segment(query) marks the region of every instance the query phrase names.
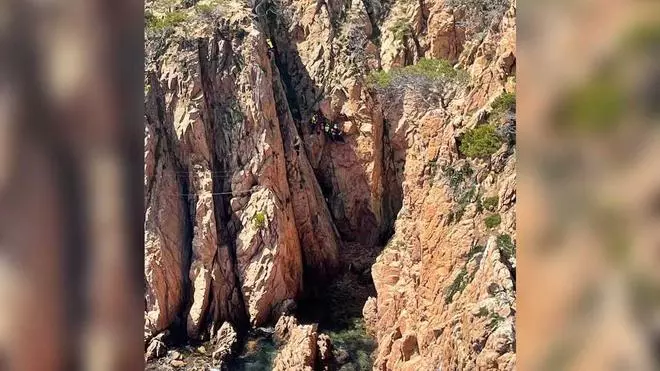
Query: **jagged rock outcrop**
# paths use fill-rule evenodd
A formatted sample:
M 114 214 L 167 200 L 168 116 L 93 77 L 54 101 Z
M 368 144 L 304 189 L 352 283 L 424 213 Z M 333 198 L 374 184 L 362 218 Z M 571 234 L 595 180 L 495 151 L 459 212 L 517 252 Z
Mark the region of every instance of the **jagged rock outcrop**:
M 236 348 L 238 341 L 238 335 L 229 322 L 224 322 L 216 335 L 215 348 L 211 357 L 221 365 L 227 361 L 236 350 Z
M 218 324 L 225 320 L 240 322 L 245 315 L 252 324 L 260 324 L 270 318 L 272 308 L 284 300 L 297 297 L 301 290 L 303 264 L 311 280 L 323 281 L 337 269 L 339 241 L 335 226 L 287 103 L 287 97 L 276 66 L 271 64 L 264 35 L 251 20 L 249 8 L 245 5 L 227 10 L 215 21 L 193 19 L 185 29 L 176 29 L 164 51 L 149 65 L 148 120 L 168 142 L 167 156 L 171 157 L 176 167 L 173 171 L 176 184 L 167 200 L 177 199 L 183 206 L 177 214 L 169 207 L 168 217 L 181 216 L 167 227 L 168 232 L 179 228 L 181 236 L 166 239 L 177 246 L 174 256 L 178 268 L 188 271 L 188 276 L 182 279 L 169 262 L 166 270 L 179 280 L 180 291 L 171 293 L 178 298 L 184 298 L 184 286 L 189 286 L 190 298 L 185 304 L 188 336 L 198 337 L 207 323 Z M 182 303 L 174 303 L 154 333 L 172 323 Z M 194 10 L 190 9 L 184 13 L 193 18 Z M 157 197 L 166 197 L 166 192 L 156 192 Z M 184 247 L 190 244 L 187 239 L 192 239 L 190 252 Z
M 291 331 L 285 344 L 280 350 L 274 361 L 273 371 L 280 371 L 293 370 L 308 371 L 314 370 L 317 354 L 317 343 L 318 335 L 316 325 L 297 325 Z
M 273 370 L 331 370 L 335 369 L 335 363 L 332 343 L 328 335 L 318 333 L 316 324 L 308 325 L 304 325 L 298 324 L 297 318 L 290 316 L 282 316 L 277 323 L 275 329 L 275 339 L 282 345 L 274 361 Z
M 333 345 L 329 336 L 325 334 L 319 334 L 317 341 L 317 357 L 315 369 L 325 371 L 335 370 L 336 366 L 336 362 L 334 358 L 333 349 Z
M 145 357 L 146 361 L 162 357 L 167 353 L 167 345 L 169 334 L 167 330 L 160 333 L 151 339 L 146 350 Z
M 187 205 L 180 195 L 182 186 L 177 177 L 177 160 L 172 154 L 171 144 L 166 137 L 156 134 L 167 132 L 160 122 L 147 120 L 145 127 L 145 189 L 145 279 L 146 283 L 145 304 L 145 337 L 148 338 L 165 329 L 172 323 L 184 304 L 185 251 L 180 247 L 185 244 L 187 223 Z
M 339 237 L 312 167 L 307 157 L 303 140 L 299 133 L 288 106 L 286 95 L 278 69 L 273 65 L 273 80 L 274 94 L 283 141 L 287 168 L 287 176 L 291 189 L 291 200 L 293 207 L 296 226 L 302 249 L 307 280 L 319 284 L 328 279 L 338 269 L 340 244 Z
M 281 316 L 275 326 L 274 333 L 274 339 L 278 342 L 283 343 L 287 341 L 291 335 L 294 329 L 298 326 L 298 322 L 296 318 L 292 316 Z
M 369 297 L 365 303 L 362 311 L 364 320 L 368 331 L 370 331 L 372 335 L 374 335 L 378 320 L 377 305 L 377 300 L 373 297 Z

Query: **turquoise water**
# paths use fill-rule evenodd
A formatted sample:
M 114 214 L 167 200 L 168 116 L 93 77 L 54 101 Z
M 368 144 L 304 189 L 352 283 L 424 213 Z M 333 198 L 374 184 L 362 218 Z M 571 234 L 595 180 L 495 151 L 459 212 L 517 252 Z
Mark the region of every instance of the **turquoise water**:
M 346 272 L 334 280 L 322 293 L 309 297 L 299 303 L 299 310 L 296 316 L 301 324 L 318 323 L 318 334 L 324 333 L 328 335 L 332 341 L 335 357 L 338 362 L 338 371 L 371 371 L 373 366 L 372 354 L 376 349 L 375 339 L 368 335 L 362 315 L 362 307 L 369 296 L 376 296 L 372 281 L 363 279 L 360 274 Z M 270 371 L 273 367 L 273 362 L 278 352 L 278 348 L 272 336 L 273 328 L 261 328 L 250 331 L 244 344 L 238 355 L 228 365 L 228 370 L 247 371 Z
M 337 369 L 344 371 L 354 370 L 359 371 L 372 370 L 373 362 L 371 356 L 376 348 L 375 340 L 367 334 L 362 318 L 353 318 L 343 322 L 341 328 L 329 329 L 320 329 L 318 333 L 324 333 L 331 337 L 336 357 L 344 359 Z M 233 371 L 270 371 L 278 350 L 277 346 L 271 336 L 253 334 L 249 336 L 239 354 L 229 363 L 228 368 Z
M 250 335 L 246 341 L 239 355 L 232 360 L 229 365 L 229 370 L 244 371 L 267 371 L 272 370 L 273 361 L 277 353 L 277 348 L 271 336 L 264 336 Z
M 376 343 L 374 339 L 367 334 L 364 322 L 362 318 L 354 318 L 346 321 L 347 325 L 338 329 L 321 331 L 327 334 L 331 338 L 336 355 L 343 350 L 347 352 L 349 357 L 348 361 L 345 365 L 341 366 L 340 370 L 359 370 L 361 371 L 372 370 L 373 365 L 373 361 L 371 357 L 376 348 Z

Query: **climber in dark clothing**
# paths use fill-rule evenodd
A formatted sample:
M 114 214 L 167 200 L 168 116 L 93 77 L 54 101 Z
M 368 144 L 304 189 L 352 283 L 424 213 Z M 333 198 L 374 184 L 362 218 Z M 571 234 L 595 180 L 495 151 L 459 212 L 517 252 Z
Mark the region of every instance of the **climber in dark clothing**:
M 323 115 L 322 114 L 322 113 L 317 111 L 317 112 L 312 115 L 310 122 L 310 127 L 312 132 L 314 132 L 315 131 L 317 135 L 320 134 L 321 130 L 325 130 L 324 126 L 327 121 Z
M 339 127 L 339 123 L 334 123 L 331 128 L 330 127 L 329 134 L 330 136 L 333 141 L 344 142 L 343 135 L 342 137 L 343 132 L 342 131 Z
M 317 121 L 317 116 L 315 115 L 313 115 L 310 120 L 310 128 L 312 132 L 316 130 L 318 122 Z
M 273 45 L 272 41 L 270 38 L 266 39 L 266 40 L 268 47 L 267 51 L 268 51 L 269 58 L 271 58 L 271 60 L 274 60 L 276 55 L 274 46 Z
M 341 131 L 339 122 L 330 122 L 320 111 L 316 111 L 312 116 L 310 120 L 310 128 L 312 132 L 316 131 L 318 135 L 323 131 L 330 140 L 344 142 L 342 129 Z

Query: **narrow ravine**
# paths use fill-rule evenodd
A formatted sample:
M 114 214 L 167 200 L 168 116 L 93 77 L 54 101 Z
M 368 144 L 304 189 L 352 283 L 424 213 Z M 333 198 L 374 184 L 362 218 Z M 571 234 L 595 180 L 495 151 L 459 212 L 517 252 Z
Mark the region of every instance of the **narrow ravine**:
M 373 362 L 371 355 L 376 346 L 375 340 L 367 331 L 362 314 L 362 308 L 369 297 L 375 297 L 376 293 L 371 276 L 371 267 L 380 249 L 376 246 L 371 248 L 355 243 L 346 242 L 340 253 L 341 259 L 341 272 L 327 285 L 319 288 L 315 296 L 306 298 L 299 303 L 298 316 L 302 322 L 313 323 L 318 323 L 320 332 L 328 334 L 339 357 L 338 363 L 347 364 L 357 370 L 370 370 Z

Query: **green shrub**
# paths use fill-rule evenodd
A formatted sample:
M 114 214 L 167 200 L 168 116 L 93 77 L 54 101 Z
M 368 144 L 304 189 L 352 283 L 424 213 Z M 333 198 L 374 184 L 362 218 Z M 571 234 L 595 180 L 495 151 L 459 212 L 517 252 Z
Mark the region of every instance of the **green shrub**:
M 198 4 L 196 5 L 195 6 L 195 12 L 203 16 L 212 16 L 216 6 L 209 4 Z
M 489 117 L 489 123 L 490 123 L 496 126 L 500 124 L 503 120 L 503 119 L 512 114 L 515 114 L 516 102 L 516 97 L 515 93 L 504 92 L 499 96 L 495 99 L 491 105 L 492 110 Z
M 484 219 L 485 224 L 488 229 L 491 229 L 501 224 L 501 216 L 498 214 L 491 214 Z
M 448 215 L 447 223 L 450 224 L 460 221 L 466 210 L 469 204 L 479 200 L 478 189 L 471 178 L 474 172 L 467 161 L 462 166 L 455 168 L 444 165 L 442 168 L 443 175 L 448 178 L 448 184 L 451 190 L 452 198 L 456 203 Z M 479 205 L 477 205 L 478 210 Z
M 454 77 L 459 73 L 453 67 L 449 61 L 440 59 L 430 59 L 422 58 L 416 64 L 409 66 L 403 68 L 401 72 L 404 74 L 418 75 L 426 77 L 430 79 L 439 79 L 445 77 Z
M 448 0 L 445 5 L 451 9 L 461 12 L 460 22 L 462 27 L 466 30 L 472 30 L 477 33 L 486 31 L 493 23 L 499 23 L 508 8 L 510 4 L 508 0 Z
M 491 156 L 494 153 L 501 147 L 502 141 L 497 133 L 494 125 L 489 124 L 487 125 L 482 125 L 470 130 L 464 134 L 459 149 L 465 156 L 472 158 L 482 158 Z
M 515 246 L 509 234 L 500 234 L 497 238 L 497 246 L 502 253 L 505 259 L 509 260 L 515 256 Z
M 429 170 L 431 177 L 435 177 L 435 176 L 437 172 L 438 165 L 436 160 L 431 160 L 427 162 L 427 165 L 426 165 Z
M 260 229 L 264 227 L 265 223 L 265 214 L 262 212 L 258 212 L 253 216 L 252 220 L 255 227 L 256 228 Z
M 480 196 L 478 194 L 477 197 L 475 204 L 475 211 L 476 213 L 480 213 L 484 211 L 482 200 Z
M 449 181 L 449 185 L 453 192 L 456 193 L 461 185 L 469 179 L 466 179 L 470 177 L 474 174 L 474 170 L 470 166 L 469 162 L 465 162 L 461 168 L 457 169 L 447 166 L 443 166 L 442 170 L 444 176 L 448 177 Z
M 409 86 L 415 88 L 415 84 L 420 85 L 424 83 L 435 82 L 440 82 L 445 79 L 452 79 L 456 81 L 460 81 L 465 79 L 465 72 L 454 68 L 447 60 L 423 58 L 413 65 L 393 68 L 389 71 L 374 71 L 368 76 L 367 81 L 370 84 L 380 88 Z
M 452 210 L 451 218 L 450 219 L 450 223 L 455 221 L 456 222 L 460 221 L 469 203 L 472 203 L 476 194 L 476 189 L 474 185 L 462 193 L 456 198 L 457 204 Z
M 476 317 L 484 317 L 488 315 L 489 313 L 488 309 L 487 308 L 482 306 L 481 308 L 480 306 L 478 313 L 477 312 Z
M 375 71 L 370 74 L 367 79 L 367 82 L 372 85 L 380 88 L 384 88 L 392 84 L 392 74 L 386 71 L 380 70 L 379 71 Z
M 495 99 L 491 105 L 492 111 L 500 112 L 505 113 L 503 112 L 515 111 L 516 103 L 516 97 L 515 93 L 504 92 L 499 96 Z
M 149 12 L 145 13 L 145 20 L 148 30 L 155 31 L 159 31 L 169 29 L 174 27 L 184 22 L 188 19 L 187 15 L 181 11 L 171 11 L 160 17 L 155 16 L 153 13 Z
M 459 273 L 454 280 L 450 286 L 446 289 L 445 296 L 445 303 L 447 304 L 451 303 L 455 294 L 463 291 L 467 284 L 467 269 L 464 267 Z
M 485 209 L 489 211 L 495 211 L 499 203 L 499 197 L 497 196 L 493 196 L 491 197 L 487 197 L 483 199 L 482 204 L 484 208 Z
M 203 3 L 197 3 L 194 7 L 195 13 L 202 18 L 211 19 L 215 18 L 219 16 L 222 9 L 227 6 L 226 1 L 224 0 L 213 0 Z
M 402 18 L 397 20 L 388 30 L 393 33 L 395 40 L 402 40 L 406 37 L 410 37 L 412 34 L 412 29 L 410 26 L 410 21 Z

